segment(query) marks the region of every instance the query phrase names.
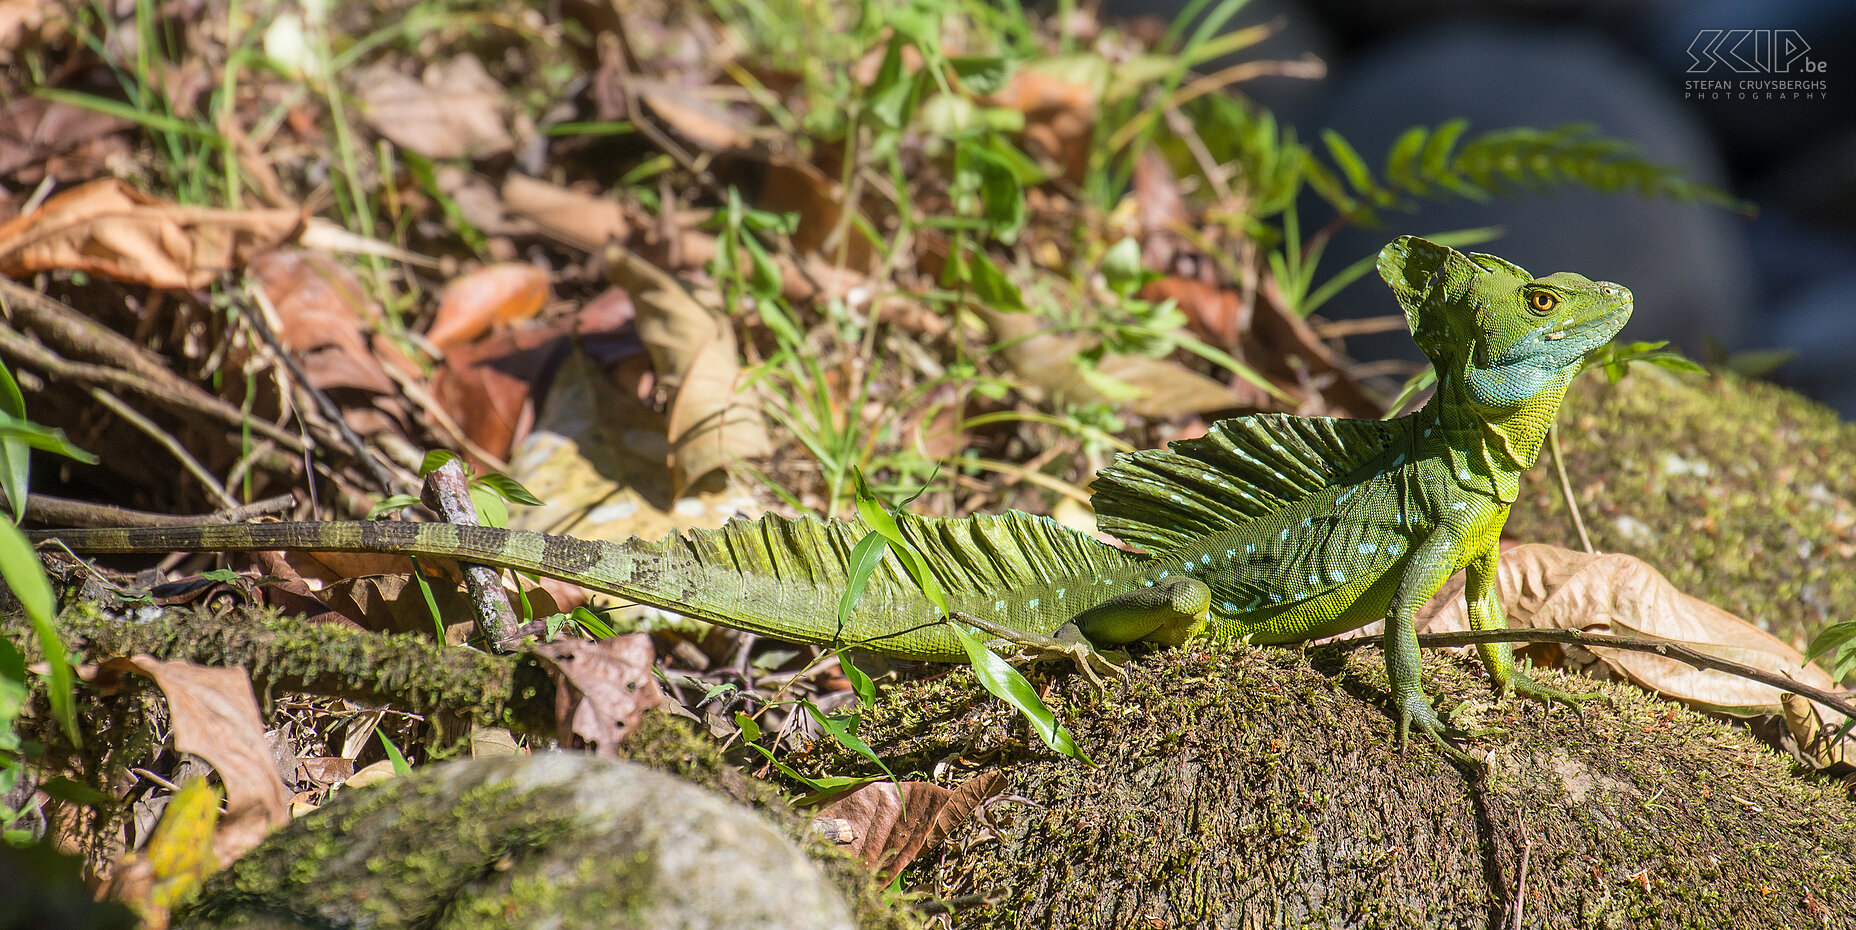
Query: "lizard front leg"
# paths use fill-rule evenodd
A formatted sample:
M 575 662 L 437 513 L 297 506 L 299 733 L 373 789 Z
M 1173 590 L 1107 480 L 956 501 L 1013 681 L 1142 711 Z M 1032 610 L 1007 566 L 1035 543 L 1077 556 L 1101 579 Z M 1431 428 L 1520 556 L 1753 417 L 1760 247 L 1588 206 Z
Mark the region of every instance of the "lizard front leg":
M 1602 698 L 1602 694 L 1565 692 L 1536 683 L 1516 666 L 1511 644 L 1507 643 L 1478 644 L 1477 650 L 1495 685 L 1505 694 L 1511 692 L 1521 697 L 1546 702 L 1557 702 L 1576 707 L 1582 702 Z M 1467 565 L 1465 593 L 1469 624 L 1476 631 L 1505 629 L 1505 612 L 1496 583 L 1500 546 L 1492 544 Z
M 1444 739 L 1445 726 L 1423 689 L 1420 654 L 1415 627 L 1416 612 L 1448 579 L 1456 567 L 1455 553 L 1461 551 L 1466 534 L 1446 524 L 1438 526 L 1409 556 L 1386 618 L 1384 641 L 1387 669 L 1397 727 L 1397 747 L 1402 751 L 1414 725 L 1448 756 L 1466 765 L 1477 766 L 1474 759 Z M 1474 737 L 1496 731 L 1478 731 L 1461 735 Z M 1509 675 L 1513 672 L 1511 655 L 1507 661 Z

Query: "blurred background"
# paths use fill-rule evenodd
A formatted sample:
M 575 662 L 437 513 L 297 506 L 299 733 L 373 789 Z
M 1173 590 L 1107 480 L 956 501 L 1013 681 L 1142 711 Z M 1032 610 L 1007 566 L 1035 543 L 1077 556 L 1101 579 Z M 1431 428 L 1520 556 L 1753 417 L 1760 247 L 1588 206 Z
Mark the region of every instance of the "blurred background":
M 1279 31 L 1243 57 L 1293 60 L 1311 52 L 1329 66 L 1322 81 L 1264 76 L 1242 87 L 1310 140 L 1332 127 L 1363 152 L 1383 152 L 1405 128 L 1467 117 L 1474 132 L 1507 127 L 1593 123 L 1606 135 L 1635 140 L 1652 161 L 1686 166 L 1694 179 L 1720 186 L 1755 205 L 1752 217 L 1704 204 L 1622 197 L 1575 189 L 1474 201 L 1425 202 L 1413 215 L 1388 218 L 1386 229 L 1349 228 L 1323 254 L 1322 277 L 1375 250 L 1390 233 L 1430 233 L 1484 226 L 1501 226 L 1502 236 L 1483 247 L 1540 274 L 1566 269 L 1628 285 L 1638 300 L 1626 338 L 1671 341 L 1687 354 L 1774 379 L 1856 417 L 1856 118 L 1845 76 L 1856 61 L 1856 4 L 1835 0 L 1633 0 L 1599 2 L 1407 0 L 1370 4 L 1320 0 L 1255 0 L 1232 22 L 1230 29 L 1269 24 Z M 1323 308 L 1323 315 L 1342 319 L 1385 314 L 1389 306 L 1376 281 L 1364 278 Z M 1812 81 L 1822 88 L 1765 99 L 1693 90 L 1689 82 L 1774 80 Z M 1349 351 L 1361 359 L 1418 358 L 1402 331 L 1349 337 Z M 1188 7 L 1182 0 L 1106 0 L 1107 15 L 1172 19 Z M 1735 30 L 1770 30 L 1805 47 L 1781 48 L 1782 74 L 1754 53 L 1757 32 L 1741 43 Z M 1333 212 L 1305 194 L 1304 228 L 1313 228 Z

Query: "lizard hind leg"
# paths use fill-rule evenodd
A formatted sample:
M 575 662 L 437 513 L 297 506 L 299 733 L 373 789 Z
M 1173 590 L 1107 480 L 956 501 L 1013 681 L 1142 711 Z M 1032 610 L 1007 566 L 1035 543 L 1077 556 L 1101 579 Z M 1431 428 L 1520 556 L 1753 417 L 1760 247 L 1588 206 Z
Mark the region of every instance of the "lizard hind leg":
M 1014 629 L 959 612 L 953 617 L 1041 658 L 1060 658 L 1072 661 L 1098 691 L 1103 690 L 1102 674 L 1126 677 L 1126 668 L 1105 656 L 1098 647 L 1113 647 L 1144 641 L 1167 647 L 1179 645 L 1208 629 L 1211 591 L 1203 582 L 1188 576 L 1118 594 L 1064 622 L 1049 636 Z

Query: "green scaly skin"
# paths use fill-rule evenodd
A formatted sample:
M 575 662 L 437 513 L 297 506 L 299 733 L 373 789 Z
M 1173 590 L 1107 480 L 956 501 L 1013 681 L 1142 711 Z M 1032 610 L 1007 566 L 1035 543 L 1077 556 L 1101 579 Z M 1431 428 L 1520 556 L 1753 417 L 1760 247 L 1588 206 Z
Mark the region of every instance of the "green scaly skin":
M 1100 647 L 1146 642 L 1169 647 L 1206 634 L 1280 644 L 1327 636 L 1384 619 L 1388 671 L 1400 746 L 1413 725 L 1455 758 L 1468 759 L 1442 739 L 1444 727 L 1422 688 L 1414 614 L 1456 570 L 1467 569 L 1469 617 L 1475 629 L 1501 629 L 1505 615 L 1494 585 L 1500 530 L 1583 357 L 1607 343 L 1629 318 L 1633 299 L 1626 288 L 1564 272 L 1537 279 L 1496 256 L 1462 253 L 1408 236 L 1383 249 L 1377 264 L 1438 376 L 1438 390 L 1422 410 L 1389 422 L 1263 415 L 1221 421 L 1202 439 L 1121 457 L 1092 485 L 1102 529 L 1147 551 L 1125 552 L 1041 518 L 1017 513 L 952 520 L 900 515 L 899 524 L 946 590 L 951 608 L 1004 639 L 1046 648 L 1080 638 Z M 964 662 L 965 649 L 891 555 L 885 557 L 843 628 L 835 621 L 851 548 L 867 531 L 861 522 L 769 517 L 652 541 L 618 544 L 487 528 L 405 523 L 287 523 L 38 533 L 84 553 L 245 550 L 368 551 L 443 557 L 542 574 L 730 627 L 795 641 L 864 647 L 905 659 Z M 1570 703 L 1585 698 L 1539 686 L 1517 670 L 1507 644 L 1478 647 L 1496 686 L 1529 698 Z

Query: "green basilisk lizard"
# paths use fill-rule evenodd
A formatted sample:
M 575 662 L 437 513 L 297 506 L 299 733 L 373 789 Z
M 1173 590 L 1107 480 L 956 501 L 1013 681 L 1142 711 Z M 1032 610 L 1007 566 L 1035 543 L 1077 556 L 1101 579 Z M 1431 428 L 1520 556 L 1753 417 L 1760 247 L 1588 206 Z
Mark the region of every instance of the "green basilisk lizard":
M 1101 530 L 1146 551 L 1125 551 L 1046 519 L 1015 512 L 956 520 L 900 515 L 901 531 L 926 560 L 953 610 L 1005 639 L 1049 647 L 1054 642 L 1177 645 L 1197 636 L 1244 637 L 1263 645 L 1330 636 L 1381 619 L 1399 744 L 1414 726 L 1459 759 L 1421 683 L 1414 614 L 1456 570 L 1467 569 L 1469 617 L 1475 629 L 1500 629 L 1506 617 L 1495 587 L 1499 531 L 1584 356 L 1609 342 L 1633 310 L 1628 289 L 1565 272 L 1539 278 L 1493 255 L 1463 253 L 1409 236 L 1385 247 L 1377 263 L 1437 375 L 1436 394 L 1420 411 L 1387 422 L 1263 414 L 1220 421 L 1202 438 L 1118 457 L 1091 485 Z M 891 554 L 885 556 L 842 628 L 836 619 L 852 548 L 868 531 L 861 522 L 767 517 L 650 541 L 605 542 L 493 528 L 400 522 L 282 523 L 165 528 L 61 530 L 37 534 L 84 552 L 259 550 L 356 551 L 438 556 L 541 574 L 718 624 L 794 641 L 857 646 L 909 660 L 966 661 L 960 641 Z M 1535 684 L 1516 667 L 1508 644 L 1478 647 L 1495 685 L 1528 698 L 1569 702 L 1585 698 Z

